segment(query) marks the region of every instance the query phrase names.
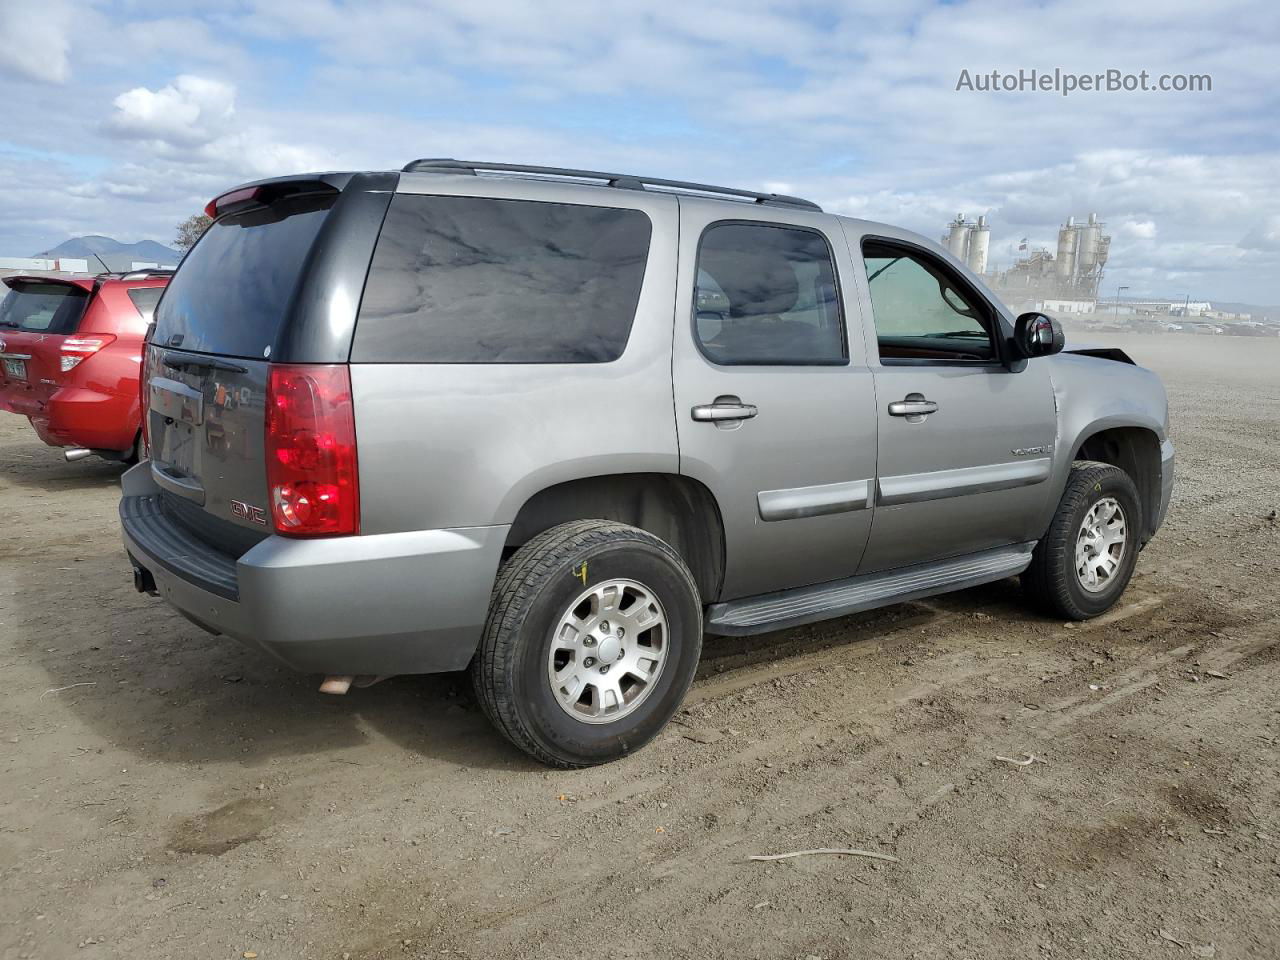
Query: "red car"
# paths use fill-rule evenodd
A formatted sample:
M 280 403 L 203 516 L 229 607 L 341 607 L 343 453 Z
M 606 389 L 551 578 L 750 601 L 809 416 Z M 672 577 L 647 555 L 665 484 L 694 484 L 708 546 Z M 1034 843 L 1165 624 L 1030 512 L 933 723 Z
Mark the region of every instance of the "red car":
M 13 275 L 2 279 L 8 290 L 0 304 L 0 409 L 27 416 L 41 439 L 49 445 L 69 448 L 64 455 L 72 461 L 94 454 L 110 460 L 132 461 L 138 456 L 140 423 L 139 378 L 143 342 L 154 308 L 172 272 L 150 270 L 123 274 L 104 274 L 94 278 L 63 278 Z

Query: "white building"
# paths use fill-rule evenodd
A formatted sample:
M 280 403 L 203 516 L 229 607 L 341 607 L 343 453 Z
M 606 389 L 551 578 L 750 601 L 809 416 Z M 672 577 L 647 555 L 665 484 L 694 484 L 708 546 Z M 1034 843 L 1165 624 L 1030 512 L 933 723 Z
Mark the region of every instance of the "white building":
M 1045 299 L 1036 301 L 1035 306 L 1036 311 L 1071 314 L 1092 313 L 1095 309 L 1095 301 L 1090 299 Z
M 89 273 L 89 261 L 84 259 L 61 258 L 55 259 L 23 258 L 0 258 L 0 270 L 16 271 L 80 273 Z

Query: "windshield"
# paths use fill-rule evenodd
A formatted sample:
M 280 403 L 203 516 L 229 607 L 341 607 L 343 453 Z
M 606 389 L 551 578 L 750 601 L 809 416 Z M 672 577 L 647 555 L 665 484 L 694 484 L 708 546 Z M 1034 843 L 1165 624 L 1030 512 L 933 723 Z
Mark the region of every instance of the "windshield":
M 198 352 L 246 358 L 268 359 L 281 334 L 307 257 L 335 199 L 333 195 L 293 198 L 217 220 L 184 258 L 156 310 L 153 343 Z
M 0 327 L 25 331 L 55 334 L 68 334 L 75 331 L 89 298 L 89 292 L 78 286 L 56 283 L 22 282 L 14 285 L 0 303 Z

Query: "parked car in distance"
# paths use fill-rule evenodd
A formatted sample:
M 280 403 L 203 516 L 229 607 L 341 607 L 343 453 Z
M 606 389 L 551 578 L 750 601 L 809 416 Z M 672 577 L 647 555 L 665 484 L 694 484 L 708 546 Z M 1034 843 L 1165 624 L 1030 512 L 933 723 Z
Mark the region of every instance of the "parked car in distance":
M 547 764 L 572 767 L 612 760 L 649 742 L 676 712 L 694 677 L 704 634 L 757 634 L 1019 575 L 1028 600 L 1055 617 L 1085 620 L 1113 606 L 1166 512 L 1174 474 L 1165 392 L 1158 378 L 1117 349 L 1065 348 L 1060 324 L 1036 312 L 1014 318 L 977 277 L 936 243 L 894 226 L 837 216 L 796 198 L 629 175 L 423 159 L 399 171 L 295 176 L 244 185 L 209 204 L 214 223 L 187 255 L 158 307 L 143 386 L 151 457 L 124 474 L 120 516 L 137 589 L 161 596 L 200 627 L 240 639 L 301 670 L 324 674 L 327 693 L 385 675 L 469 669 L 483 710 L 510 742 Z
M 11 276 L 2 279 L 8 290 L 0 304 L 0 409 L 27 416 L 40 438 L 50 446 L 65 447 L 68 461 L 95 454 L 106 459 L 130 462 L 137 458 L 141 425 L 139 379 L 143 342 L 156 305 L 173 271 L 144 270 L 82 278 Z

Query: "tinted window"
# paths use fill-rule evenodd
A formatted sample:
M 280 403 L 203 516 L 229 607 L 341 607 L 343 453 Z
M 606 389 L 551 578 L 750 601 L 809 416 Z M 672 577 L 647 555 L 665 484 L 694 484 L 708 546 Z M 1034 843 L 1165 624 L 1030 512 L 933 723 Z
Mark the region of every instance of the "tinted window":
M 706 229 L 699 248 L 695 298 L 695 335 L 705 355 L 717 364 L 828 364 L 846 361 L 842 320 L 831 252 L 823 235 L 811 230 L 761 224 L 723 223 Z
M 643 280 L 651 230 L 649 218 L 641 211 L 527 201 L 399 194 L 393 199 L 375 251 L 360 312 L 351 359 L 366 362 L 503 363 L 579 363 L 612 361 L 621 355 L 629 336 Z
M 989 321 L 979 299 L 965 289 L 934 259 L 910 248 L 867 242 L 863 250 L 881 358 L 964 359 L 990 360 L 995 354 L 987 326 Z
M 161 294 L 165 291 L 163 287 L 139 287 L 128 289 L 127 293 L 134 305 L 145 320 L 150 323 Z
M 216 221 L 184 258 L 156 313 L 153 343 L 201 352 L 260 359 L 277 343 L 307 256 L 335 198 L 330 196 L 288 199 Z
M 0 328 L 17 328 L 21 330 L 54 334 L 69 334 L 76 330 L 89 298 L 89 293 L 81 287 L 63 284 L 29 282 L 17 284 L 8 291 L 0 305 Z

